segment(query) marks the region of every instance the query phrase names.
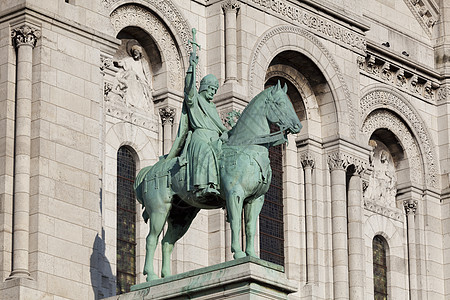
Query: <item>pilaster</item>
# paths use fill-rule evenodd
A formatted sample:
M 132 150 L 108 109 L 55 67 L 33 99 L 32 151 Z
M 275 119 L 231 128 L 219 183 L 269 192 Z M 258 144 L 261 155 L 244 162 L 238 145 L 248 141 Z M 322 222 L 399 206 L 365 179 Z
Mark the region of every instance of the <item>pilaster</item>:
M 30 277 L 28 262 L 29 262 L 29 243 L 30 179 L 31 128 L 32 75 L 32 52 L 40 35 L 40 31 L 37 29 L 25 24 L 14 28 L 11 33 L 12 41 L 17 51 L 16 90 L 16 108 L 15 131 L 14 184 L 14 203 L 13 246 L 13 264 L 10 278 L 25 277 Z

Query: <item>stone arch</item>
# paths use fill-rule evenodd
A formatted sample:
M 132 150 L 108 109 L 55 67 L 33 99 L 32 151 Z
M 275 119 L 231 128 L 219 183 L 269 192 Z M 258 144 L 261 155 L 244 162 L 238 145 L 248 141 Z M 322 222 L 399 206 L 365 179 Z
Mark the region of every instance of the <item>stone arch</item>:
M 376 110 L 367 117 L 363 123 L 362 132 L 369 137 L 378 129 L 385 128 L 394 134 L 400 142 L 408 160 L 410 170 L 408 174 L 410 181 L 413 185 L 417 185 L 421 186 L 424 185 L 424 172 L 422 166 L 420 152 L 416 141 L 407 127 L 397 115 L 387 110 Z
M 335 112 L 337 116 L 337 120 L 336 124 L 339 132 L 348 132 L 352 138 L 356 138 L 356 127 L 354 119 L 355 115 L 350 93 L 339 67 L 331 54 L 319 40 L 311 33 L 301 28 L 289 25 L 282 25 L 268 30 L 257 42 L 250 60 L 248 77 L 249 83 L 249 94 L 250 98 L 254 97 L 258 91 L 264 87 L 264 76 L 272 58 L 284 51 L 291 50 L 300 52 L 309 58 L 319 68 L 326 78 L 331 87 L 335 105 Z M 266 57 L 265 53 L 270 53 L 270 57 Z M 344 123 L 347 119 L 348 124 Z
M 116 215 L 116 192 L 117 186 L 116 182 L 117 170 L 117 152 L 120 147 L 127 146 L 132 149 L 135 155 L 136 167 L 137 171 L 144 167 L 152 164 L 156 162 L 159 153 L 155 145 L 157 145 L 157 134 L 152 131 L 153 136 L 148 135 L 140 128 L 134 124 L 126 122 L 121 122 L 115 124 L 108 129 L 105 138 L 105 147 L 104 170 L 103 181 L 104 179 L 104 194 L 103 192 L 104 203 L 105 235 L 109 237 L 115 236 L 116 225 L 115 221 Z M 138 217 L 138 221 L 136 224 L 137 241 L 136 254 L 137 273 L 139 278 L 136 282 L 141 282 L 145 280 L 142 272 L 142 267 L 145 256 L 145 236 L 148 229 L 142 218 Z M 106 243 L 110 250 L 106 255 L 114 268 L 116 263 L 115 251 L 116 247 L 115 243 L 115 239 L 107 238 Z M 140 216 L 140 206 L 136 201 L 137 209 L 137 216 Z
M 141 1 L 143 6 L 129 3 L 125 1 L 119 1 L 114 5 L 115 9 L 111 13 L 110 20 L 116 33 L 117 34 L 126 27 L 137 27 L 143 30 L 154 39 L 156 45 L 161 56 L 163 67 L 162 73 L 167 74 L 165 79 L 167 87 L 181 91 L 183 90 L 184 68 L 189 51 L 188 34 L 186 21 L 182 22 L 182 26 L 178 26 L 171 24 L 167 16 L 167 11 L 163 14 L 154 14 L 162 8 L 154 6 L 148 8 L 151 3 Z
M 388 293 L 392 299 L 402 298 L 404 294 L 404 290 L 407 286 L 407 274 L 406 263 L 400 263 L 407 260 L 407 249 L 404 243 L 406 239 L 402 225 L 398 221 L 394 221 L 378 214 L 373 214 L 364 223 L 364 237 L 366 252 L 368 254 L 366 257 L 366 270 L 368 271 L 366 274 L 367 281 L 366 282 L 367 291 L 373 291 L 373 273 L 369 271 L 373 268 L 372 252 L 368 249 L 372 249 L 372 242 L 374 237 L 378 235 L 382 236 L 387 243 L 387 254 L 389 258 L 388 269 L 388 279 L 389 283 L 388 288 Z
M 362 131 L 369 135 L 378 128 L 374 128 L 375 124 L 370 124 L 367 122 L 370 116 L 374 111 L 382 109 L 386 110 L 390 110 L 402 118 L 394 117 L 392 113 L 386 112 L 382 122 L 394 130 L 392 131 L 399 138 L 404 138 L 396 134 L 395 131 L 399 134 L 403 134 L 411 131 L 412 135 L 408 134 L 407 138 L 418 148 L 417 159 L 414 163 L 421 166 L 422 162 L 426 169 L 421 173 L 423 178 L 427 179 L 421 182 L 425 187 L 438 188 L 439 182 L 435 150 L 428 131 L 424 123 L 414 107 L 399 94 L 383 86 L 377 86 L 366 89 L 361 99 L 360 104 L 361 119 L 364 120 L 362 127 Z M 375 123 L 378 121 L 372 121 L 369 123 Z M 401 128 L 394 128 L 399 125 Z M 419 167 L 415 166 L 416 170 Z M 404 128 L 400 131 L 398 130 Z
M 305 76 L 296 69 L 287 65 L 273 65 L 268 68 L 265 79 L 267 82 L 270 78 L 277 77 L 282 77 L 288 80 L 297 90 L 300 94 L 305 110 L 305 120 L 299 117 L 302 122 L 303 127 L 303 131 L 311 133 L 316 136 L 320 136 L 320 130 L 321 118 L 319 110 L 319 105 L 313 90 Z M 297 106 L 294 102 L 294 108 Z

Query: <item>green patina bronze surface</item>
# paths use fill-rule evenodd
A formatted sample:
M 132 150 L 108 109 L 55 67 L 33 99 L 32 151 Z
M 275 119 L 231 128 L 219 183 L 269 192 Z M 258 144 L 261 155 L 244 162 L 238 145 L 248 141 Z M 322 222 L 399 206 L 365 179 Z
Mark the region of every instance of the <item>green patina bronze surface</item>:
M 185 234 L 200 209 L 226 208 L 232 236 L 231 249 L 236 259 L 247 256 L 256 257 L 254 242 L 257 220 L 264 202 L 264 195 L 270 186 L 271 172 L 268 147 L 287 142 L 287 133 L 298 133 L 302 126 L 286 93 L 287 87 L 281 88 L 280 83 L 263 91 L 254 98 L 242 113 L 234 127 L 229 132 L 223 125 L 212 100 L 218 88 L 218 82 L 214 75 L 207 75 L 201 81 L 199 91 L 195 89 L 195 71 L 198 60 L 196 53 L 195 30 L 194 34 L 193 51 L 190 56 L 190 62 L 185 81 L 185 96 L 178 134 L 170 153 L 152 166 L 144 168 L 139 172 L 135 182 L 136 196 L 144 209 L 143 216 L 146 222 L 150 220 L 150 228 L 146 243 L 146 256 L 144 270 L 148 281 L 159 278 L 154 272 L 153 263 L 154 254 L 160 234 L 167 221 L 167 231 L 162 240 L 162 264 L 161 277 L 170 276 L 170 258 L 175 242 Z M 246 240 L 245 253 L 240 244 L 239 237 L 242 209 L 244 213 Z M 281 129 L 271 135 L 269 125 L 274 123 Z

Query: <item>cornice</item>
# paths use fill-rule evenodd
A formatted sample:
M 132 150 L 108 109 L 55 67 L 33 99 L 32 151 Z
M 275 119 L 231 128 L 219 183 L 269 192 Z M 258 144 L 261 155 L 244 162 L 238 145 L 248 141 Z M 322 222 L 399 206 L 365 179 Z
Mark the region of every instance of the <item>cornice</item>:
M 30 20 L 34 23 L 47 23 L 88 39 L 93 40 L 109 49 L 111 48 L 115 49 L 121 43 L 114 37 L 76 22 L 58 15 L 57 15 L 39 7 L 26 3 L 14 7 L 5 11 L 0 11 L 0 23 L 6 22 L 10 22 L 14 25 L 18 25 L 23 21 L 28 21 Z

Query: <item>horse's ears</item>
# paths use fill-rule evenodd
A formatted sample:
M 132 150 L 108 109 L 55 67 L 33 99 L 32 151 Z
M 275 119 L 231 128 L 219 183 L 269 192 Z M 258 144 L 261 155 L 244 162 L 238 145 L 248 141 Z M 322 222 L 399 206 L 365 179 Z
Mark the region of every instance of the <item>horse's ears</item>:
M 287 93 L 287 85 L 286 82 L 283 88 L 284 93 Z
M 277 85 L 276 89 L 279 90 L 281 89 L 281 84 L 279 79 Z

